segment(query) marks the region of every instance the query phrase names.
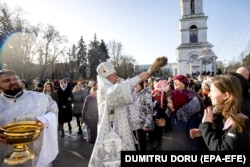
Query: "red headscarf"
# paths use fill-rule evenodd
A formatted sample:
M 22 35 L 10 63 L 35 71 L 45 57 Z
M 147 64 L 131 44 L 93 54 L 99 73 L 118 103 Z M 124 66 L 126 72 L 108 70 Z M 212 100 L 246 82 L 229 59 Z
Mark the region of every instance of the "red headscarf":
M 186 104 L 187 103 L 189 102 L 189 98 L 187 94 L 183 91 L 181 90 L 179 90 L 175 89 L 177 90 L 172 90 L 172 93 L 171 91 L 172 96 L 173 106 L 175 110 L 176 111 Z

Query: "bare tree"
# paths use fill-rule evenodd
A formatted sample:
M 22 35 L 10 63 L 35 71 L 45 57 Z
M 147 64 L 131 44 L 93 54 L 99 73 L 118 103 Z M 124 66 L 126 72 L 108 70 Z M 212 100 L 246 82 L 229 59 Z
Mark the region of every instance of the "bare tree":
M 67 54 L 66 52 L 65 63 L 65 69 L 68 75 L 70 76 L 67 76 L 71 79 L 77 79 L 76 76 L 79 76 L 78 63 L 76 54 L 77 50 L 76 46 L 74 45 L 73 44 L 72 49 L 68 49 Z
M 11 15 L 8 8 L 6 4 L 0 4 L 0 11 L 1 9 L 0 16 L 0 42 L 2 46 L 3 45 L 5 41 L 8 37 L 9 35 L 14 29 L 11 19 Z M 3 57 L 2 59 L 2 54 L 0 54 L 0 70 L 2 69 L 3 59 L 2 61 Z
M 110 40 L 112 41 L 109 41 L 109 46 L 108 44 L 109 48 L 110 56 L 111 57 L 113 61 L 114 67 L 118 67 L 119 66 L 120 58 L 121 60 L 122 49 L 123 47 L 121 42 L 118 42 L 114 40 Z
M 35 43 L 36 35 L 35 35 L 33 27 L 30 26 L 27 21 L 22 19 L 20 15 L 23 13 L 22 9 L 18 8 L 12 12 L 7 8 L 3 8 L 2 10 L 3 14 L 1 18 L 0 25 L 1 23 L 1 32 L 3 39 L 4 46 L 2 49 L 2 59 L 7 68 L 17 71 L 20 77 L 23 78 L 28 78 L 33 75 L 31 74 L 34 72 L 32 69 L 33 56 L 35 51 Z
M 135 60 L 132 56 L 128 56 L 125 55 L 121 56 L 121 57 L 118 63 L 120 65 L 116 67 L 115 66 L 116 72 L 117 70 L 118 75 L 125 79 L 130 77 L 134 76 L 134 64 Z
M 65 36 L 61 36 L 59 32 L 56 30 L 55 30 L 54 26 L 50 25 L 45 25 L 47 26 L 39 26 L 41 27 L 38 35 L 39 41 L 38 39 L 39 43 L 38 44 L 40 49 L 38 55 L 39 55 L 40 75 L 40 80 L 43 80 L 47 78 L 51 73 L 48 74 L 48 72 L 52 70 L 55 63 L 59 56 L 62 55 L 65 49 L 65 48 L 63 45 L 67 40 Z
M 243 62 L 242 65 L 249 68 L 250 66 L 250 53 L 244 57 L 242 61 Z

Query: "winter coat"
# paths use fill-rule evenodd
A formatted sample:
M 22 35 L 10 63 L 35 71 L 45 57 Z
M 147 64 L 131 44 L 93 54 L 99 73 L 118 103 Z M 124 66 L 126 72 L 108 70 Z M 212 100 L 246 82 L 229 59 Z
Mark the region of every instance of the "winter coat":
M 242 114 L 240 114 L 240 116 L 245 118 L 246 123 L 246 127 L 244 128 L 242 133 L 240 133 L 232 126 L 232 122 L 230 118 L 228 118 L 223 124 L 222 116 L 220 113 L 215 116 L 215 119 L 213 123 L 205 122 L 200 124 L 199 128 L 200 128 L 202 135 L 203 138 L 206 144 L 206 145 L 210 151 L 218 151 L 243 150 L 249 150 L 249 121 L 248 117 Z
M 152 116 L 153 110 L 153 105 L 151 92 L 150 94 L 146 89 L 143 89 L 136 93 L 136 103 L 139 107 L 140 115 L 139 114 L 140 122 L 140 128 L 142 129 L 144 126 L 149 128 L 152 127 L 153 119 L 153 114 Z
M 59 110 L 58 119 L 59 123 L 70 122 L 72 119 L 72 108 L 73 96 L 72 91 L 70 86 L 68 85 L 64 91 L 61 87 L 59 87 L 57 92 L 58 98 L 58 104 Z

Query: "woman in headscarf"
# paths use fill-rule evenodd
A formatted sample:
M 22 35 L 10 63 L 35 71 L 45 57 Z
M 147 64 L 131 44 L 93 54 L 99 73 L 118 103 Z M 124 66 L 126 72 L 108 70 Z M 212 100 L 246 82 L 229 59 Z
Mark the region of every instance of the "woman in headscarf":
M 58 113 L 59 128 L 61 137 L 64 137 L 64 123 L 67 122 L 68 124 L 69 133 L 71 134 L 72 132 L 72 128 L 70 123 L 72 119 L 72 108 L 73 96 L 71 88 L 71 86 L 69 86 L 67 81 L 64 79 L 63 78 L 60 82 L 60 85 L 57 92 L 58 98 L 59 115 Z
M 176 117 L 174 123 L 173 125 L 172 123 L 172 128 L 182 129 L 185 132 L 190 144 L 187 144 L 185 148 L 181 148 L 184 150 L 199 150 L 203 149 L 203 141 L 200 139 L 191 139 L 189 133 L 190 129 L 194 128 L 198 128 L 198 127 L 201 122 L 202 117 L 203 113 L 203 109 L 205 108 L 204 104 L 201 98 L 198 93 L 189 89 L 188 88 L 189 81 L 187 77 L 183 75 L 179 74 L 180 75 L 177 75 L 173 78 L 174 82 L 174 86 L 175 90 L 182 90 L 188 97 L 189 101 L 190 102 L 185 105 L 177 110 L 176 111 Z
M 173 90 L 167 93 L 166 97 L 167 101 L 167 106 L 166 113 L 171 119 L 171 129 L 167 132 L 167 136 L 173 139 L 169 142 L 171 142 L 170 147 L 166 148 L 169 150 L 174 150 L 178 151 L 183 150 L 190 150 L 191 142 L 190 144 L 189 138 L 187 134 L 186 127 L 186 122 L 185 122 L 181 120 L 178 120 L 182 118 L 178 118 L 177 111 L 183 107 L 187 108 L 188 109 L 192 109 L 191 107 L 184 106 L 190 102 L 188 101 L 190 101 L 187 94 L 182 90 L 181 90 L 175 89 L 177 90 Z M 192 104 L 196 105 L 196 103 L 195 98 L 192 103 Z M 190 106 L 191 106 L 191 101 L 189 105 Z
M 200 89 L 199 94 L 201 97 L 206 108 L 207 107 L 212 106 L 211 100 L 209 96 L 208 96 L 210 92 L 211 82 L 210 80 L 204 80 L 201 85 L 201 91 Z

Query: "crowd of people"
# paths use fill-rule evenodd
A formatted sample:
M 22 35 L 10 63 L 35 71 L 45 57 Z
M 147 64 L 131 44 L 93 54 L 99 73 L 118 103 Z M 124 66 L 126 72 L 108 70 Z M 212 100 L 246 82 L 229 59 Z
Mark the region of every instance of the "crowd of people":
M 94 145 L 97 134 L 97 128 L 93 129 L 93 127 L 97 127 L 98 116 L 96 100 L 96 97 L 93 92 L 98 88 L 95 82 L 91 81 L 91 89 L 93 89 L 89 95 L 89 86 L 86 85 L 86 91 L 83 82 L 79 82 L 74 85 L 70 83 L 67 79 L 60 79 L 58 88 L 50 79 L 44 83 L 42 82 L 36 82 L 33 89 L 29 89 L 27 82 L 19 77 L 16 72 L 4 69 L 0 71 L 0 101 L 1 105 L 0 110 L 0 126 L 3 126 L 9 123 L 20 121 L 34 120 L 43 123 L 44 127 L 41 134 L 38 139 L 31 143 L 29 147 L 36 152 L 38 156 L 31 161 L 25 160 L 20 164 L 15 165 L 19 167 L 51 167 L 53 161 L 56 157 L 59 151 L 58 146 L 58 136 L 63 137 L 65 136 L 64 127 L 64 123 L 67 123 L 69 131 L 69 136 L 72 132 L 72 128 L 71 125 L 72 117 L 76 117 L 78 128 L 78 134 L 81 135 L 82 131 L 81 124 L 85 121 L 88 126 L 88 130 L 90 134 L 87 140 L 90 143 Z M 13 148 L 7 142 L 4 132 L 0 129 L 0 155 L 1 159 L 8 156 Z M 89 99 L 88 96 L 91 96 L 93 101 L 91 107 L 93 107 L 94 111 L 90 108 L 84 107 L 89 104 L 88 99 L 86 103 L 84 98 Z M 8 164 L 1 162 L 0 165 L 4 167 Z M 92 111 L 96 116 L 95 117 L 91 116 Z M 85 108 L 83 113 L 83 108 Z
M 247 68 L 241 67 L 234 72 L 213 76 L 198 76 L 197 80 L 188 74 L 179 74 L 173 77 L 165 78 L 154 78 L 147 72 L 143 72 L 131 78 L 121 79 L 110 62 L 101 62 L 97 68 L 97 81 L 91 81 L 86 85 L 81 81 L 73 85 L 66 79 L 60 80 L 58 86 L 50 81 L 43 83 L 37 82 L 33 90 L 29 90 L 24 80 L 21 80 L 15 72 L 8 70 L 0 70 L 0 88 L 1 92 L 0 99 L 1 106 L 0 111 L 0 126 L 12 121 L 25 119 L 36 120 L 50 126 L 43 133 L 37 143 L 36 151 L 39 153 L 37 158 L 31 162 L 27 162 L 26 166 L 37 166 L 50 167 L 58 152 L 57 134 L 64 138 L 64 122 L 68 128 L 68 133 L 72 134 L 71 117 L 77 118 L 78 134 L 82 135 L 82 123 L 87 124 L 88 142 L 94 146 L 89 162 L 89 167 L 95 167 L 107 164 L 120 166 L 120 155 L 122 150 L 131 151 L 153 151 L 162 150 L 162 138 L 164 133 L 171 139 L 168 150 L 177 151 L 204 150 L 215 151 L 238 150 L 249 150 L 250 125 L 249 121 L 250 95 L 249 72 Z M 1 152 L 2 157 L 9 148 L 2 130 L 0 134 L 1 148 L 8 148 Z M 45 156 L 43 144 L 48 140 L 52 149 L 50 157 Z
M 102 164 L 108 164 L 119 165 L 119 157 L 109 155 L 118 155 L 121 150 L 153 151 L 158 150 L 162 150 L 162 137 L 164 130 L 166 135 L 172 139 L 167 150 L 176 150 L 188 151 L 193 150 L 200 151 L 204 150 L 215 151 L 240 150 L 249 150 L 249 108 L 245 108 L 249 106 L 249 72 L 247 68 L 243 67 L 239 68 L 235 73 L 229 73 L 221 75 L 201 77 L 198 81 L 188 74 L 184 75 L 180 74 L 168 79 L 156 79 L 152 80 L 149 75 L 142 73 L 133 78 L 130 78 L 121 82 L 112 65 L 106 62 L 99 65 L 97 70 L 99 87 L 98 103 L 99 111 L 104 115 L 100 115 L 97 143 L 94 148 L 89 164 L 89 166 L 99 166 Z M 130 138 L 132 134 L 134 139 Z

